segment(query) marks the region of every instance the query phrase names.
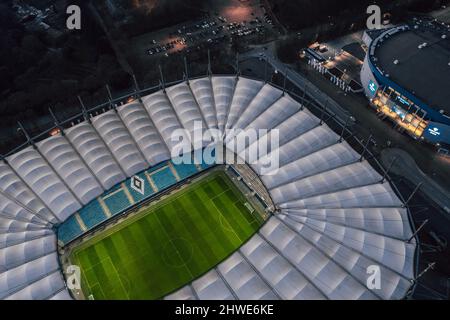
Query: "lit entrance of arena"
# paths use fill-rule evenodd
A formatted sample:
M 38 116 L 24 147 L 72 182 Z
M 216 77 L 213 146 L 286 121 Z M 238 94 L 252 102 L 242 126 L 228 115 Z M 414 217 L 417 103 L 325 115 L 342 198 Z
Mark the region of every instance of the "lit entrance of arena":
M 377 108 L 377 112 L 394 121 L 410 135 L 415 138 L 419 138 L 423 135 L 424 131 L 428 124 L 428 120 L 425 120 L 425 113 L 419 108 L 415 106 L 413 102 L 410 101 L 392 88 L 386 88 L 383 90 L 378 90 L 370 102 Z

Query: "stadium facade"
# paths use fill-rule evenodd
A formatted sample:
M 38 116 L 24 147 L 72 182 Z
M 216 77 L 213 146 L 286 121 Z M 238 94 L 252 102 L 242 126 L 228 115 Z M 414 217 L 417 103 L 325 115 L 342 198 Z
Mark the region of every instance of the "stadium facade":
M 292 96 L 273 84 L 244 77 L 212 75 L 172 84 L 155 92 L 140 91 L 138 100 L 116 107 L 111 103 L 86 110 L 79 116 L 57 124 L 58 132 L 49 137 L 50 130 L 6 155 L 0 163 L 0 299 L 73 299 L 66 285 L 59 255 L 64 246 L 121 212 L 133 207 L 129 196 L 137 202 L 143 199 L 126 187 L 130 179 L 154 177 L 154 193 L 205 169 L 200 166 L 175 166 L 171 161 L 172 131 L 183 128 L 192 132 L 195 121 L 203 123 L 205 128 L 216 129 L 226 138 L 226 128 L 279 129 L 280 135 L 279 151 L 279 169 L 276 174 L 259 176 L 275 205 L 274 212 L 260 230 L 234 254 L 198 279 L 166 297 L 173 299 L 402 299 L 411 294 L 417 269 L 417 241 L 409 212 L 388 176 L 381 174 L 344 139 L 345 129 L 336 133 Z M 376 265 L 381 273 L 379 289 L 373 290 L 367 287 L 368 269 Z M 128 195 L 108 204 L 104 197 L 122 188 Z M 245 158 L 246 151 L 263 136 L 250 141 L 237 153 Z M 264 162 L 262 158 L 250 166 L 259 175 Z M 145 188 L 153 188 L 147 182 Z
M 421 138 L 435 145 L 450 145 L 450 94 L 448 88 L 450 81 L 450 28 L 435 21 L 425 21 L 415 20 L 412 24 L 402 25 L 386 29 L 365 31 L 364 40 L 367 45 L 368 49 L 361 73 L 361 81 L 366 95 L 379 113 L 395 122 L 399 128 L 416 139 Z

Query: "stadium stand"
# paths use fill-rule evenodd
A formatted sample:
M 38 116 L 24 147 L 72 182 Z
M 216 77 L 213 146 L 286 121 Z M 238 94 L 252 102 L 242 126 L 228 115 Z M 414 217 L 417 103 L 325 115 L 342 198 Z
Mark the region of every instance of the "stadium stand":
M 226 129 L 279 129 L 279 146 L 251 162 L 249 150 L 266 136 L 263 132 L 239 148 L 238 153 L 261 178 L 276 207 L 276 211 L 258 232 L 238 250 L 210 271 L 170 295 L 165 299 L 401 299 L 410 294 L 416 272 L 415 263 L 417 244 L 408 211 L 391 185 L 341 137 L 288 94 L 268 83 L 235 76 L 211 76 L 183 82 L 151 94 L 95 116 L 85 113 L 84 120 L 65 129 L 59 134 L 26 147 L 0 160 L 0 299 L 71 299 L 58 263 L 57 245 L 64 246 L 102 223 L 207 168 L 212 165 L 175 164 L 169 160 L 176 144 L 170 137 L 175 129 L 185 129 L 192 134 L 194 121 L 201 121 L 205 128 L 218 128 L 227 142 L 238 138 L 232 134 L 227 135 Z M 379 265 L 382 273 L 380 290 L 369 290 L 366 286 L 366 270 L 369 265 Z M 268 157 L 279 152 L 279 169 L 271 175 L 262 175 Z M 131 188 L 135 174 L 143 184 L 143 192 Z M 208 141 L 188 141 L 186 147 L 203 148 Z
M 164 167 L 154 172 L 150 175 L 152 179 L 155 183 L 159 191 L 163 190 L 170 186 L 175 184 L 177 181 L 175 177 L 169 168 L 170 167 Z
M 109 219 L 101 203 L 103 202 L 110 216 L 115 216 L 131 208 L 135 205 L 148 199 L 156 193 L 149 181 L 151 178 L 159 192 L 164 190 L 174 185 L 179 182 L 175 177 L 169 166 L 169 162 L 165 161 L 157 165 L 134 176 L 115 186 L 96 199 L 95 199 L 78 211 L 79 217 L 87 230 L 82 230 L 74 214 L 70 217 L 62 224 L 58 227 L 58 240 L 61 245 L 65 245 Z M 202 164 L 198 167 L 193 164 L 181 164 L 177 165 L 171 164 L 176 171 L 181 180 L 188 178 L 212 166 Z M 138 177 L 143 183 L 144 188 L 142 193 L 132 188 L 133 177 Z M 131 200 L 127 195 L 131 195 Z
M 118 189 L 120 190 L 115 191 L 112 195 L 107 197 L 103 197 L 104 202 L 111 212 L 112 216 L 118 214 L 131 207 L 131 205 L 132 205 L 130 201 L 127 197 L 123 189 Z
M 183 164 L 179 165 L 174 165 L 174 167 L 177 172 L 179 176 L 182 180 L 187 178 L 197 173 L 198 172 L 198 168 L 194 165 L 196 164 Z
M 80 210 L 78 212 L 80 218 L 88 229 L 90 229 L 94 227 L 102 222 L 106 220 L 107 217 L 100 204 L 97 199 L 96 199 L 92 201 L 87 205 Z
M 80 226 L 74 215 L 73 215 L 67 219 L 58 229 L 58 240 L 63 244 L 67 243 L 74 239 L 83 234 L 83 231 L 82 231 Z

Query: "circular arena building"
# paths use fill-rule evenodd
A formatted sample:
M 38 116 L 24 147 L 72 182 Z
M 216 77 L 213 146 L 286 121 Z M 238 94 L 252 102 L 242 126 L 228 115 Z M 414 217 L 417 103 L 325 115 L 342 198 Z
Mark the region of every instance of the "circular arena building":
M 228 135 L 229 129 L 261 129 L 279 132 L 279 145 L 254 161 L 247 161 L 248 171 L 255 175 L 247 185 L 249 195 L 257 193 L 266 204 L 265 221 L 242 245 L 209 268 L 161 297 L 167 299 L 402 299 L 411 294 L 416 274 L 417 243 L 408 210 L 394 186 L 343 138 L 344 131 L 336 133 L 289 94 L 272 84 L 238 76 L 208 76 L 175 83 L 151 92 L 139 91 L 138 99 L 118 106 L 109 103 L 83 112 L 78 116 L 61 123 L 3 157 L 0 163 L 0 299 L 82 299 L 73 287 L 71 268 L 67 267 L 66 254 L 71 248 L 81 244 L 94 233 L 99 234 L 108 229 L 108 223 L 119 216 L 121 224 L 143 202 L 152 201 L 172 185 L 179 185 L 196 175 L 221 164 L 176 164 L 171 156 L 174 145 L 171 134 L 179 128 L 194 133 L 196 123 L 201 123 L 203 130 L 215 129 L 225 141 L 231 141 L 239 135 Z M 250 138 L 233 152 L 246 160 L 249 149 L 265 137 L 261 135 Z M 106 250 L 106 257 L 117 255 L 119 251 L 139 251 L 139 247 L 120 241 Z M 278 168 L 263 174 L 264 157 L 277 153 Z M 154 235 L 158 230 L 139 229 L 134 235 L 136 239 Z M 118 281 L 131 288 L 133 284 L 125 275 L 118 272 Z M 209 141 L 190 141 L 201 148 L 208 146 Z M 160 277 L 154 273 L 145 275 L 141 282 Z M 245 173 L 237 168 L 235 174 L 240 175 L 245 182 Z M 375 273 L 380 274 L 379 281 L 371 282 Z M 214 198 L 214 189 L 205 190 Z M 133 268 L 142 268 L 142 264 L 136 263 Z
M 448 87 L 450 80 L 450 30 L 448 26 L 432 21 L 423 21 L 415 20 L 412 24 L 399 26 L 387 29 L 366 31 L 364 35 L 364 40 L 368 47 L 367 53 L 361 73 L 361 81 L 367 96 L 380 115 L 391 120 L 397 124 L 399 128 L 415 138 L 422 138 L 434 144 L 450 143 L 450 94 Z

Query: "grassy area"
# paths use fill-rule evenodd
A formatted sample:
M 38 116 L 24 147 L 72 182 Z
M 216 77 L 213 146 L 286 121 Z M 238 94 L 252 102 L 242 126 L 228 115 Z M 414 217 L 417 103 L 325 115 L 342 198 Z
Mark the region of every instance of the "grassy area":
M 250 212 L 251 207 L 246 199 L 223 172 L 215 172 L 190 185 L 153 206 L 144 209 L 143 216 L 123 223 L 90 240 L 75 250 L 72 255 L 72 262 L 81 267 L 83 289 L 86 296 L 93 295 L 95 299 L 158 299 L 179 288 L 205 273 L 237 249 L 258 229 L 262 222 L 258 214 Z

